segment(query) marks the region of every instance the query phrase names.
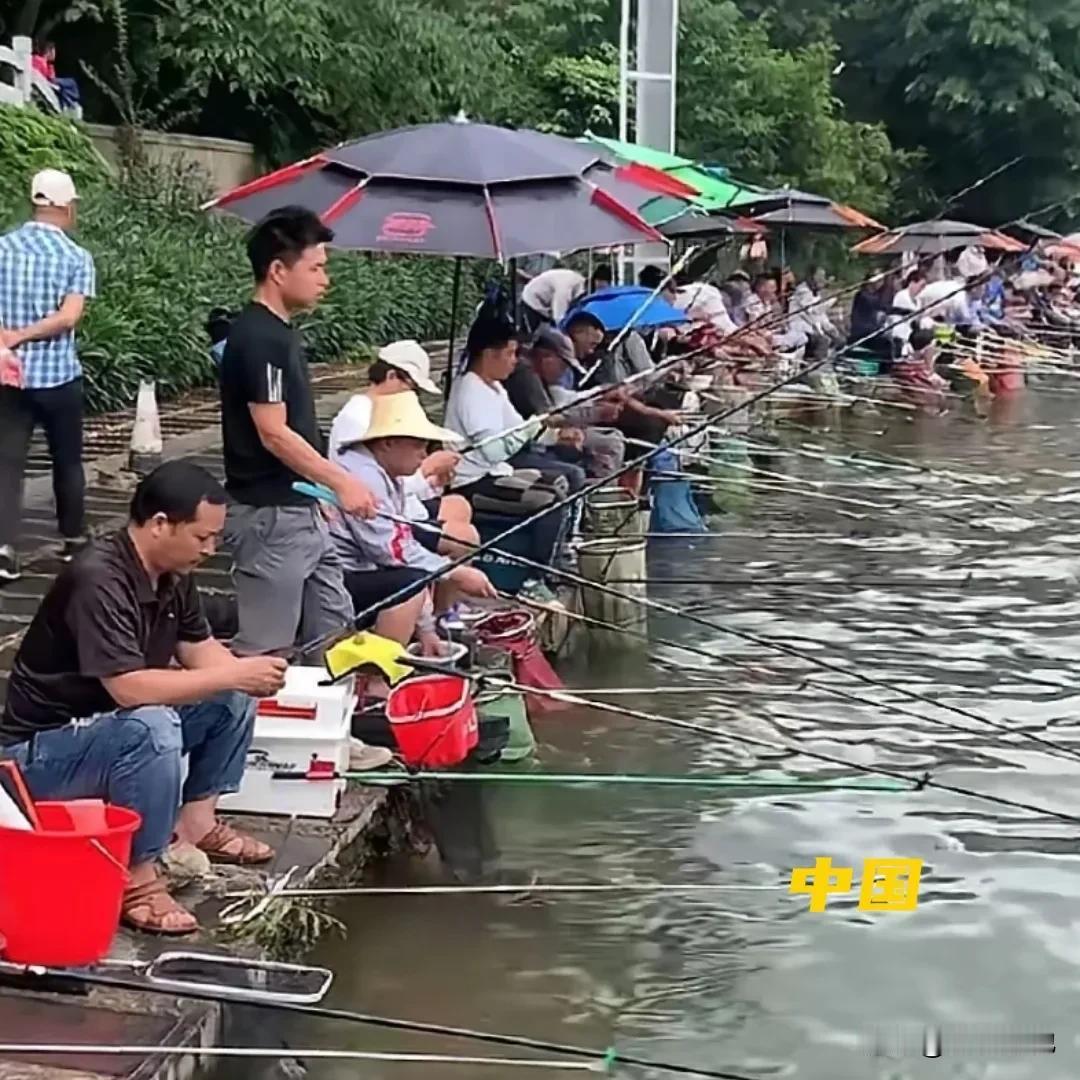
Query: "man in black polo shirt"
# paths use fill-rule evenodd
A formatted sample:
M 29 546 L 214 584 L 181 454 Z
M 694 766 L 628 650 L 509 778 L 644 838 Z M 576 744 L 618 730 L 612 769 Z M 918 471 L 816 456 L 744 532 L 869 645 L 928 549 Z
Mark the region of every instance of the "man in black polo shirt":
M 217 861 L 245 864 L 266 862 L 273 850 L 215 819 L 217 797 L 239 789 L 254 727 L 254 697 L 272 695 L 283 686 L 286 661 L 268 657 L 238 659 L 211 636 L 190 571 L 214 551 L 225 520 L 225 493 L 210 473 L 187 461 L 163 464 L 140 483 L 132 499 L 130 523 L 123 531 L 93 545 L 57 577 L 26 633 L 13 665 L 0 731 L 0 755 L 17 761 L 35 800 L 98 798 L 137 811 L 143 822 L 133 841 L 130 882 L 124 898 L 123 916 L 130 925 L 157 933 L 182 934 L 198 928 L 194 917 L 170 897 L 155 865 L 158 857 L 173 839 L 198 847 Z M 181 789 L 181 757 L 188 754 L 188 776 Z
M 344 511 L 369 518 L 374 512 L 374 500 L 359 479 L 325 458 L 302 342 L 290 319 L 316 306 L 328 285 L 326 245 L 334 236 L 311 211 L 288 206 L 273 212 L 251 231 L 247 247 L 256 283 L 254 299 L 232 323 L 220 370 L 226 489 L 234 502 L 228 513 L 227 542 L 234 557 L 234 580 L 239 604 L 239 631 L 231 646 L 242 655 L 272 652 L 344 628 L 354 615 L 344 583 L 342 567 L 317 502 L 292 490 L 293 482 L 304 479 L 331 487 Z

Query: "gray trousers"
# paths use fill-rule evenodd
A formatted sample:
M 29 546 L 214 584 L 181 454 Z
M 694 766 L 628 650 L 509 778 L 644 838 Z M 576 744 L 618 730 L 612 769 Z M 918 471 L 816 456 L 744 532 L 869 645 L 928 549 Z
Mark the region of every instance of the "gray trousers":
M 348 628 L 353 616 L 353 604 L 344 584 L 343 569 L 321 512 L 315 507 L 255 507 L 233 503 L 229 509 L 223 542 L 234 558 L 233 579 L 238 601 L 239 630 L 231 645 L 239 655 L 255 655 L 279 650 Z

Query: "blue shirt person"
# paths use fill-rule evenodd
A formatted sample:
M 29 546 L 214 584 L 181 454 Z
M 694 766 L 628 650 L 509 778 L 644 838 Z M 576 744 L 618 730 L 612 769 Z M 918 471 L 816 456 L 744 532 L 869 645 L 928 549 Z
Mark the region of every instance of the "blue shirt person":
M 27 454 L 34 427 L 44 427 L 53 465 L 53 483 L 59 530 L 64 542 L 63 556 L 69 559 L 80 546 L 84 528 L 84 483 L 82 448 L 84 402 L 82 372 L 74 336 L 87 300 L 95 295 L 95 271 L 92 257 L 67 235 L 75 223 L 78 195 L 70 175 L 48 168 L 34 176 L 31 187 L 32 219 L 0 238 L 0 344 L 8 351 L 0 362 L 0 503 L 6 511 L 0 518 L 0 580 L 12 580 L 20 575 L 14 544 L 20 527 L 22 490 Z

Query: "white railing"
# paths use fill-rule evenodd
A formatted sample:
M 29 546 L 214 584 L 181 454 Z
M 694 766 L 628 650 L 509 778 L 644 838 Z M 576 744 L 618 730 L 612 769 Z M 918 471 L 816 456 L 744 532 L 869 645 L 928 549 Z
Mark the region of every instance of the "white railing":
M 0 81 L 0 103 L 24 106 L 36 103 L 43 104 L 48 111 L 61 112 L 61 106 L 55 89 L 43 75 L 34 69 L 32 61 L 32 43 L 30 38 L 18 36 L 13 38 L 10 47 L 0 45 L 0 70 L 15 72 L 13 82 Z

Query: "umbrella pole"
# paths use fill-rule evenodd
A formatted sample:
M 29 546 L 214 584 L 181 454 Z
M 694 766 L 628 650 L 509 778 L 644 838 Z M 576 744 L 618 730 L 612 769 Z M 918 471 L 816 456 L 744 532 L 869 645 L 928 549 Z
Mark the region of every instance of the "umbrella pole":
M 516 257 L 509 260 L 509 270 L 511 282 L 511 312 L 514 325 L 517 326 L 518 322 L 518 270 Z
M 455 341 L 459 306 L 462 266 L 462 257 L 455 258 L 450 315 L 447 370 L 444 382 L 444 400 L 448 400 L 453 379 L 455 364 Z

